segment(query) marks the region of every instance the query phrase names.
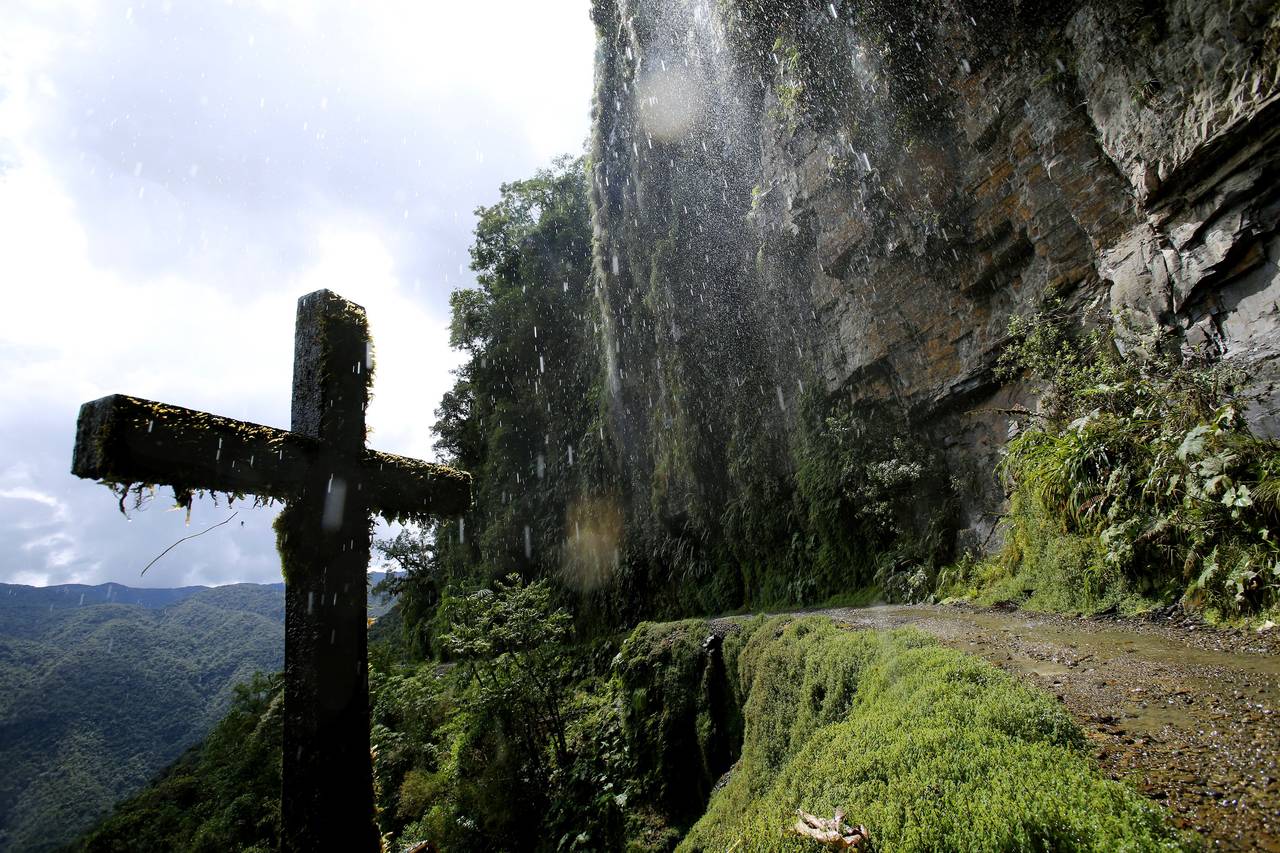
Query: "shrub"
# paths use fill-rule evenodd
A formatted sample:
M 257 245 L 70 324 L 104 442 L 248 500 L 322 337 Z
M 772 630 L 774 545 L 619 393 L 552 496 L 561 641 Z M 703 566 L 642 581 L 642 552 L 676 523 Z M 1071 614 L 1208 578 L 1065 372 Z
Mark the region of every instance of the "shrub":
M 1275 605 L 1280 587 L 1280 503 L 1280 445 L 1253 435 L 1241 413 L 1245 401 L 1236 392 L 1245 377 L 1226 365 L 1197 356 L 1184 356 L 1157 339 L 1122 358 L 1110 336 L 1100 330 L 1074 340 L 1054 316 L 1041 313 L 1031 320 L 1010 323 L 1015 340 L 1000 361 L 1004 377 L 1023 375 L 1043 388 L 1039 412 L 1029 416 L 1009 445 L 999 470 L 1013 496 L 1005 552 L 998 558 L 1034 597 L 1056 573 L 1059 590 L 1040 597 L 1066 609 L 1095 609 L 1139 596 L 1158 601 L 1180 598 L 1218 618 L 1257 613 Z M 1071 551 L 1058 569 L 1040 564 L 1047 552 Z

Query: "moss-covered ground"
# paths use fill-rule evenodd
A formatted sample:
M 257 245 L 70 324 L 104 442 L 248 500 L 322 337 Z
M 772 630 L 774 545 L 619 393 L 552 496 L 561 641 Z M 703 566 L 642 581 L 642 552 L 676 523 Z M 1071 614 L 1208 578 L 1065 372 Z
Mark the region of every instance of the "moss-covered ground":
M 944 647 L 919 632 L 849 632 L 818 616 L 793 621 L 756 619 L 725 640 L 725 655 L 745 702 L 741 757 L 727 784 L 712 797 L 706 812 L 682 841 L 678 850 L 797 851 L 816 849 L 813 842 L 787 834 L 797 808 L 826 815 L 842 807 L 851 822 L 867 825 L 877 851 L 1000 850 L 1194 850 L 1195 840 L 1177 834 L 1163 810 L 1127 786 L 1102 778 L 1084 752 L 1082 732 L 1051 697 L 1026 687 L 981 660 Z

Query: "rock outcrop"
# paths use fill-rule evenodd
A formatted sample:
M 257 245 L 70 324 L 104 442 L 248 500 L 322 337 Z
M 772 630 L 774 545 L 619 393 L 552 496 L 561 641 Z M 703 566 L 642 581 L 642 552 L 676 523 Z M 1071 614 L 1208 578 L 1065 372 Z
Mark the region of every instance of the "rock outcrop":
M 991 474 L 1014 405 L 1034 403 L 1033 389 L 998 382 L 992 371 L 1012 315 L 1029 315 L 1054 299 L 1082 323 L 1115 322 L 1124 341 L 1161 327 L 1187 348 L 1206 348 L 1249 368 L 1259 399 L 1250 415 L 1262 431 L 1279 433 L 1280 159 L 1280 8 L 1270 0 L 950 0 L 865 3 L 787 0 L 596 0 L 594 15 L 600 33 L 592 175 L 595 206 L 597 292 L 604 316 L 612 436 L 622 458 L 633 517 L 678 539 L 715 540 L 725 507 L 771 486 L 792 484 L 807 411 L 844 399 L 869 420 L 899 423 L 946 453 L 962 546 L 988 546 L 1003 495 Z

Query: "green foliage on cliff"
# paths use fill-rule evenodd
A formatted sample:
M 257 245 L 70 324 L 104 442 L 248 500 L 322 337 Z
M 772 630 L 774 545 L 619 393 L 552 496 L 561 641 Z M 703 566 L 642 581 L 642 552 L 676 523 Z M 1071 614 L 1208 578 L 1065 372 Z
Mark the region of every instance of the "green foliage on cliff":
M 566 157 L 529 179 L 502 185 L 499 202 L 479 210 L 471 256 L 478 287 L 453 293 L 450 342 L 468 355 L 436 414 L 437 447 L 448 462 L 474 474 L 474 507 L 462 518 L 433 522 L 425 538 L 406 537 L 386 546 L 409 575 L 395 582 L 417 650 L 436 651 L 441 625 L 430 618 L 442 600 L 515 572 L 527 577 L 552 577 L 563 564 L 570 517 L 582 481 L 600 481 L 597 328 L 590 277 L 591 241 L 584 162 Z
M 1004 358 L 1006 374 L 1024 373 L 1044 387 L 1040 410 L 1010 442 L 1001 469 L 1012 494 L 1005 551 L 969 578 L 989 598 L 1010 598 L 1050 609 L 1093 610 L 1115 605 L 1131 608 L 1178 599 L 1214 618 L 1233 618 L 1274 608 L 1280 591 L 1280 444 L 1254 436 L 1241 413 L 1246 403 L 1236 392 L 1243 378 L 1224 364 L 1162 351 L 1158 343 L 1121 357 L 1110 338 L 1100 331 L 1075 341 L 1047 314 L 1012 326 L 1016 342 Z
M 887 407 L 855 407 L 840 402 L 815 428 L 807 430 L 798 457 L 796 480 L 801 511 L 798 527 L 808 533 L 807 546 L 792 569 L 800 577 L 811 571 L 816 577 L 811 591 L 794 596 L 793 601 L 818 600 L 849 590 L 853 583 L 874 586 L 884 597 L 897 601 L 918 599 L 930 590 L 936 565 L 949 555 L 954 493 L 941 454 L 911 431 L 902 415 Z
M 592 850 L 616 848 L 620 836 L 623 804 L 621 728 L 599 673 L 608 666 L 589 647 L 567 647 L 568 613 L 553 606 L 546 581 L 526 585 L 513 576 L 486 589 L 446 603 L 441 643 L 459 663 L 448 669 L 425 664 L 371 670 L 375 770 L 382 827 L 399 849 L 425 839 L 451 850 Z
M 631 820 L 630 843 L 640 849 L 670 849 L 700 816 L 714 786 L 736 759 L 742 735 L 741 698 L 733 691 L 733 633 L 726 639 L 700 619 L 676 623 L 645 623 L 636 628 L 622 646 L 614 666 L 613 687 L 627 744 L 628 796 L 644 807 L 645 821 Z

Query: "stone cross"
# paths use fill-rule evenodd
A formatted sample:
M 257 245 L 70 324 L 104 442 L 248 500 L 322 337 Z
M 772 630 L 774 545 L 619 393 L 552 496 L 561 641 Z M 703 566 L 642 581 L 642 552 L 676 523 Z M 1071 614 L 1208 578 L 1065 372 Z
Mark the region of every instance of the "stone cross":
M 201 490 L 284 500 L 285 506 L 275 524 L 286 584 L 285 704 L 283 725 L 282 850 L 377 852 L 381 847 L 374 817 L 367 681 L 366 592 L 371 513 L 402 519 L 465 512 L 471 501 L 471 475 L 450 468 L 365 449 L 365 415 L 374 361 L 364 309 L 324 289 L 299 299 L 296 323 L 291 432 L 115 394 L 83 405 L 79 415 L 72 473 L 125 489 L 138 484 L 169 484 L 180 502 Z

